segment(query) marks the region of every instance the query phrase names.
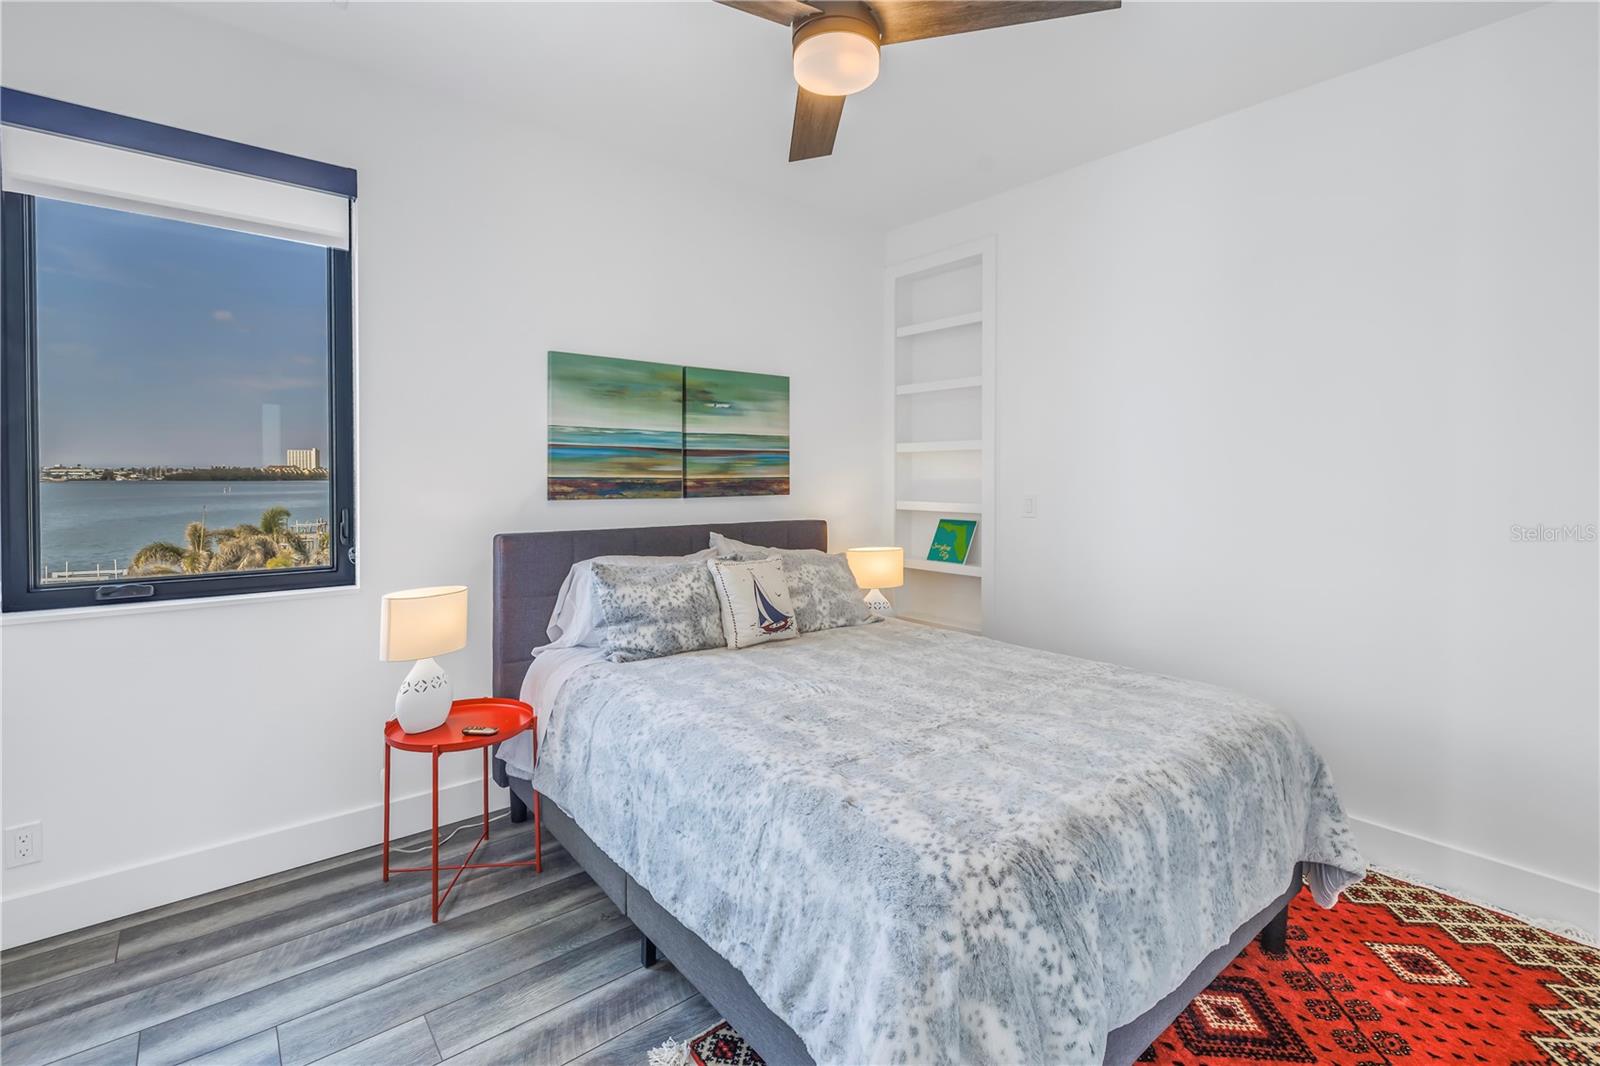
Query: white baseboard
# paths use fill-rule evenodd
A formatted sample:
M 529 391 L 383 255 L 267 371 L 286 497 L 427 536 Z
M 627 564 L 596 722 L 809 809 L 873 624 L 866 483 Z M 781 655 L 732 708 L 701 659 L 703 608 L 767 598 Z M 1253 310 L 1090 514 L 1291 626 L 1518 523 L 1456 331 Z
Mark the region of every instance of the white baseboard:
M 1600 936 L 1600 893 L 1597 889 L 1362 818 L 1351 816 L 1350 821 L 1367 862 L 1402 873 L 1408 873 L 1446 890 L 1545 923 L 1578 928 L 1593 938 Z
M 383 806 L 380 802 L 213 845 L 40 888 L 0 900 L 0 946 L 8 948 L 103 922 L 345 853 L 381 842 Z M 440 823 L 467 818 L 482 811 L 482 779 L 440 787 Z M 391 821 L 396 838 L 427 828 L 430 821 L 430 791 L 392 799 Z M 504 805 L 506 794 L 496 787 L 490 801 Z M 381 876 L 377 864 L 372 876 Z

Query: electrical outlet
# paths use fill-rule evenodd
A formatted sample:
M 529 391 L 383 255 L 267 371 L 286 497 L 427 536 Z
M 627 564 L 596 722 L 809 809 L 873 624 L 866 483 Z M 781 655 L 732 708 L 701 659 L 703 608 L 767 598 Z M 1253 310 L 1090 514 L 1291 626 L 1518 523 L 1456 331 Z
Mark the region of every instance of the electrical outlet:
M 34 863 L 41 861 L 43 857 L 42 823 L 35 822 L 11 827 L 5 829 L 6 841 L 5 866 L 12 867 Z
M 1023 518 L 1036 518 L 1038 514 L 1037 505 L 1037 496 L 1029 494 L 1022 497 L 1022 505 L 1021 512 Z

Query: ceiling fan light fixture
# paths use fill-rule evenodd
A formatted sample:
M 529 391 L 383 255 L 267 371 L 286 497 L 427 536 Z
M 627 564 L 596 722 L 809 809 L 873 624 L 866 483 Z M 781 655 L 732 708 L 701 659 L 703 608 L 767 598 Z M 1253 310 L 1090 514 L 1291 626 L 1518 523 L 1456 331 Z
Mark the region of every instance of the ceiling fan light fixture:
M 810 19 L 795 28 L 793 44 L 793 71 L 796 82 L 806 91 L 823 96 L 847 96 L 869 87 L 876 80 L 880 67 L 878 29 L 868 21 L 849 16 L 829 15 Z

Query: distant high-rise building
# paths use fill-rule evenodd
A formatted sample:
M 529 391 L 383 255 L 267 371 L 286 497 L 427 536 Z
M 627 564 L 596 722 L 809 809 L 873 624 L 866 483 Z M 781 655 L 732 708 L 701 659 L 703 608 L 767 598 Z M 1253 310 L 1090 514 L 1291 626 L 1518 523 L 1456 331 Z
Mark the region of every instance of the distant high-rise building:
M 307 449 L 289 449 L 286 454 L 287 460 L 286 465 L 304 470 L 314 470 L 320 467 L 319 449 L 315 448 Z
M 261 465 L 265 467 L 275 464 L 282 453 L 281 426 L 281 407 L 277 404 L 263 404 L 261 408 Z

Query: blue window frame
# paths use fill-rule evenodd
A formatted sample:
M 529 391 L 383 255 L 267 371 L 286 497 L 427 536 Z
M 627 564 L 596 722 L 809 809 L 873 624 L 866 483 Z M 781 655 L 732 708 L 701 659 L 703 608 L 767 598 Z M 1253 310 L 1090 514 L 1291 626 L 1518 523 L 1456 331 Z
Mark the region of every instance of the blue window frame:
M 7 89 L 0 91 L 5 191 L 0 209 L 0 449 L 0 606 L 7 612 L 131 603 L 346 585 L 355 583 L 352 266 L 348 219 L 357 184 L 352 170 Z M 100 156 L 88 155 L 89 181 L 39 182 L 34 163 L 80 152 L 86 145 L 108 148 L 148 185 L 149 160 L 175 161 L 176 190 L 222 182 L 271 204 L 313 192 L 319 222 L 304 229 L 248 211 L 233 225 L 225 202 L 198 196 L 196 209 L 174 210 L 165 195 L 123 195 L 116 176 L 92 170 Z M 35 155 L 10 150 L 27 136 Z

